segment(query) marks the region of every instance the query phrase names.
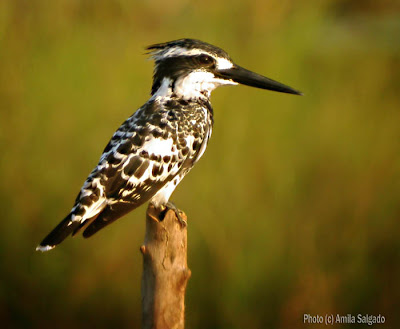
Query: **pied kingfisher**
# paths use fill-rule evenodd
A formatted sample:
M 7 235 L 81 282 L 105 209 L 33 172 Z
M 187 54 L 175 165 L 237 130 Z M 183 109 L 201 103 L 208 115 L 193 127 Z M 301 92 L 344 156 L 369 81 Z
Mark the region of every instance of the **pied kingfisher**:
M 83 185 L 70 212 L 62 222 L 58 224 L 38 246 L 36 250 L 45 251 L 51 250 L 68 236 L 84 228 L 83 237 L 89 237 L 107 225 L 148 201 L 161 211 L 173 209 L 181 221 L 180 212 L 169 200 L 174 189 L 204 153 L 212 131 L 213 121 L 213 110 L 209 100 L 211 92 L 218 86 L 242 84 L 259 88 L 300 95 L 299 91 L 280 83 L 245 69 L 235 64 L 224 50 L 204 42 L 192 39 L 181 39 L 170 42 L 152 45 L 147 48 L 155 64 L 153 80 L 150 99 L 122 124 L 114 134 L 106 147 L 98 163 Z

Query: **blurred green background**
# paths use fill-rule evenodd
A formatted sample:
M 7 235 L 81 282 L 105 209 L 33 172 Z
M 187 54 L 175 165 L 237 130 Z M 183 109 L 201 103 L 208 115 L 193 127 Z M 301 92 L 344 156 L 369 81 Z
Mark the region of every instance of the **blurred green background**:
M 104 147 L 121 122 L 147 101 L 151 85 L 152 64 L 144 55 L 144 46 L 184 37 L 198 38 L 226 49 L 238 64 L 304 91 L 305 96 L 299 97 L 240 86 L 220 88 L 211 95 L 215 114 L 214 133 L 205 156 L 171 197 L 189 216 L 189 263 L 192 273 L 187 292 L 186 328 L 313 328 L 303 324 L 303 314 L 383 314 L 386 318 L 386 327 L 400 328 L 400 264 L 400 5 L 398 1 L 315 0 L 223 1 L 154 0 L 144 1 L 43 1 L 1 0 L 0 5 L 0 210 L 0 322 L 3 328 L 140 328 L 141 309 L 140 284 L 142 260 L 139 249 L 144 237 L 144 206 L 87 240 L 78 237 L 67 240 L 52 252 L 44 254 L 33 251 L 37 244 L 69 211 L 81 185 L 98 160 Z M 335 325 L 336 328 L 351 328 L 355 325 Z

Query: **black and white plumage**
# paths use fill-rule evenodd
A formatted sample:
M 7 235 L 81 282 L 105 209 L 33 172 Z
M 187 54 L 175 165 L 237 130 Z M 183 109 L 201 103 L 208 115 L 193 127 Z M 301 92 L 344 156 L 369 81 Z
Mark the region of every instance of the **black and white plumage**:
M 209 99 L 211 91 L 220 85 L 235 85 L 239 83 L 260 88 L 295 94 L 301 94 L 296 90 L 242 68 L 233 63 L 228 54 L 218 47 L 194 39 L 181 39 L 148 47 L 149 52 L 155 61 L 154 75 L 151 99 L 125 121 L 114 134 L 105 149 L 98 164 L 91 173 L 82 187 L 69 214 L 38 246 L 36 250 L 45 251 L 50 250 L 63 241 L 67 236 L 75 234 L 84 227 L 83 237 L 89 237 L 107 225 L 146 202 L 150 201 L 155 207 L 163 209 L 170 207 L 169 198 L 176 187 L 203 154 L 211 135 L 213 123 L 213 112 Z

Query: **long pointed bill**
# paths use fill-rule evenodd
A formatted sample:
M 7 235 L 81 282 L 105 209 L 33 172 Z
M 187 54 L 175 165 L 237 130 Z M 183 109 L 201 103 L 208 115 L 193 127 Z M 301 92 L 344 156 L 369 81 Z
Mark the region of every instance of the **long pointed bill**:
M 232 80 L 240 84 L 247 85 L 253 87 L 275 91 L 280 92 L 294 94 L 299 95 L 303 95 L 301 92 L 281 83 L 268 78 L 236 65 L 231 68 L 227 69 L 218 70 L 218 75 L 223 78 Z

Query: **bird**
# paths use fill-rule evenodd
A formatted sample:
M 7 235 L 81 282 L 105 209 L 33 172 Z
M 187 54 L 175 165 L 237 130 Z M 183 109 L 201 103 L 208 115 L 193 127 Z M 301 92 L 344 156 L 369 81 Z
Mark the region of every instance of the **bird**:
M 118 128 L 105 148 L 97 165 L 89 175 L 80 190 L 69 214 L 45 237 L 35 250 L 44 252 L 52 249 L 69 236 L 83 230 L 83 237 L 88 238 L 100 230 L 148 201 L 161 212 L 171 209 L 175 212 L 182 225 L 185 225 L 181 212 L 169 199 L 175 188 L 204 154 L 213 129 L 213 109 L 210 102 L 211 91 L 220 86 L 238 84 L 295 95 L 303 95 L 300 91 L 246 69 L 236 64 L 224 49 L 199 40 L 186 38 L 152 45 L 146 48 L 147 53 L 154 62 L 154 68 L 150 99 L 136 111 Z

